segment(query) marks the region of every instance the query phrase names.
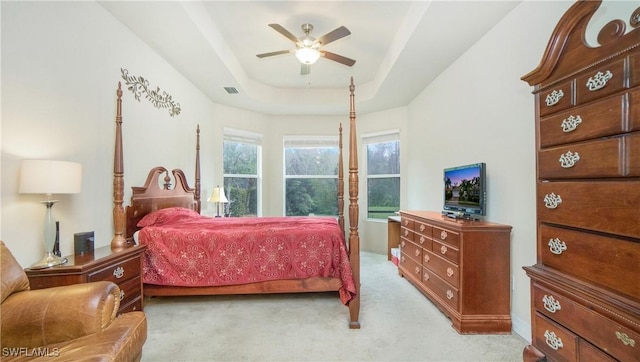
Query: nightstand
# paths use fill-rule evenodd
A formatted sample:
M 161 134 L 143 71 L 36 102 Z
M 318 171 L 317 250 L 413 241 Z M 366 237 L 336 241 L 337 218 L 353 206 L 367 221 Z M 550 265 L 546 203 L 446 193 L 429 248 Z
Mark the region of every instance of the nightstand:
M 64 265 L 43 269 L 24 269 L 29 279 L 31 289 L 38 289 L 98 281 L 112 281 L 119 286 L 121 296 L 119 314 L 137 310 L 143 310 L 142 277 L 141 279 L 142 263 L 141 254 L 147 247 L 143 245 L 137 245 L 118 251 L 112 251 L 110 246 L 96 248 L 93 254 L 78 256 L 71 255 L 66 257 L 69 261 Z

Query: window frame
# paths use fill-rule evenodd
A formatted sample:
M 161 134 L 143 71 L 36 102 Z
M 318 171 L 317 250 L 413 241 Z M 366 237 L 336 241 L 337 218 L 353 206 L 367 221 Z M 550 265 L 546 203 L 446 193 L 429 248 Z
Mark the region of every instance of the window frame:
M 364 191 L 361 198 L 366 206 L 363 219 L 366 221 L 379 222 L 386 222 L 388 217 L 380 218 L 373 218 L 369 217 L 369 192 L 368 188 L 370 179 L 383 178 L 390 178 L 397 177 L 399 186 L 401 183 L 401 173 L 400 154 L 401 150 L 400 135 L 400 129 L 390 129 L 392 130 L 387 130 L 369 133 L 361 135 L 361 139 L 363 158 L 362 166 L 361 168 L 365 176 L 363 179 L 364 184 L 362 188 Z M 368 146 L 372 144 L 384 143 L 387 142 L 398 142 L 398 155 L 399 173 L 395 174 L 380 174 L 370 175 L 368 168 Z M 400 208 L 401 200 L 401 191 L 399 188 L 399 200 L 398 209 Z
M 235 178 L 256 179 L 256 191 L 257 195 L 256 206 L 256 216 L 262 216 L 262 147 L 264 135 L 259 133 L 232 128 L 223 127 L 222 163 L 223 185 L 225 185 L 226 178 Z M 252 145 L 256 145 L 256 168 L 257 174 L 237 174 L 225 173 L 224 160 L 224 144 L 227 142 L 238 143 Z

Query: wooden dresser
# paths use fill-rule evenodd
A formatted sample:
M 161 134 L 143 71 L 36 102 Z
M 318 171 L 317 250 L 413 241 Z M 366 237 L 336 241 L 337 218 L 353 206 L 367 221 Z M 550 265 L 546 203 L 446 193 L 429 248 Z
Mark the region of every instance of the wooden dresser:
M 536 110 L 537 180 L 537 264 L 524 268 L 531 281 L 532 344 L 524 349 L 524 360 L 601 361 L 640 361 L 640 27 L 640 7 L 623 20 L 611 20 L 598 34 L 599 45 L 587 46 L 584 42 L 588 22 L 600 5 L 600 1 L 581 1 L 574 4 L 558 22 L 539 66 L 521 78 L 534 87 Z M 627 32 L 629 24 L 636 29 Z
M 68 261 L 65 265 L 44 269 L 26 269 L 25 271 L 29 279 L 31 289 L 38 289 L 98 281 L 110 281 L 115 283 L 119 286 L 121 295 L 119 314 L 137 310 L 143 310 L 142 277 L 141 279 L 142 263 L 141 254 L 147 247 L 143 245 L 129 247 L 120 251 L 114 251 L 108 246 L 95 249 L 94 253 L 80 256 L 67 255 Z
M 461 334 L 487 333 L 511 334 L 510 298 L 510 236 L 511 226 L 485 222 L 449 218 L 437 212 L 421 211 L 401 211 L 401 259 L 399 265 L 399 273 L 412 283 L 434 303 L 445 314 L 451 319 L 453 328 Z

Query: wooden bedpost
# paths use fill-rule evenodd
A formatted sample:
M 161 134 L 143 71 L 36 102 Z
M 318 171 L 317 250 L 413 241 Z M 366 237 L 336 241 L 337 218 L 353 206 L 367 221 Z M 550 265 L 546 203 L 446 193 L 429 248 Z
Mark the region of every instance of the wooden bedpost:
M 114 206 L 113 210 L 114 232 L 114 236 L 111 242 L 111 249 L 114 250 L 122 249 L 127 247 L 127 242 L 124 236 L 125 226 L 125 217 L 123 205 L 124 187 L 123 149 L 122 140 L 122 112 L 121 108 L 122 100 L 122 96 L 121 83 L 118 81 L 117 98 L 116 128 L 114 157 L 113 194 Z
M 200 160 L 200 129 L 198 123 L 196 134 L 196 150 L 195 173 L 195 192 L 194 196 L 196 204 L 196 210 L 199 214 L 201 211 L 201 183 Z
M 343 233 L 346 237 L 344 221 L 344 187 L 343 154 L 343 132 L 342 123 L 340 123 L 339 128 L 339 146 L 338 181 L 338 193 L 337 191 L 338 199 L 338 222 L 341 229 Z
M 352 329 L 360 329 L 359 319 L 360 301 L 360 263 L 359 244 L 360 240 L 358 232 L 359 207 L 358 204 L 358 189 L 359 185 L 358 172 L 358 150 L 356 128 L 356 119 L 354 95 L 355 87 L 351 76 L 350 91 L 350 121 L 349 160 L 349 223 L 350 227 L 349 240 L 349 254 L 353 272 L 354 281 L 356 289 L 356 297 L 349 302 L 350 318 L 351 319 L 349 327 Z

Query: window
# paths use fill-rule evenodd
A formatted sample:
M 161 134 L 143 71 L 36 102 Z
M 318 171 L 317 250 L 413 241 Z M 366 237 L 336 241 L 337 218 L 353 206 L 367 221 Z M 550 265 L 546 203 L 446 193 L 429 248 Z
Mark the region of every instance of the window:
M 338 163 L 339 152 L 337 136 L 285 136 L 284 142 L 285 216 L 324 215 L 338 215 L 337 205 Z
M 261 170 L 261 151 L 262 135 L 250 132 L 226 128 L 224 129 L 223 158 L 224 190 L 229 201 L 225 206 L 225 212 L 232 216 L 257 216 L 261 215 L 260 206 L 260 194 L 261 184 L 260 180 Z
M 365 148 L 367 185 L 367 219 L 385 219 L 399 210 L 400 204 L 400 153 L 399 130 L 377 133 L 375 134 L 363 135 L 363 144 Z

